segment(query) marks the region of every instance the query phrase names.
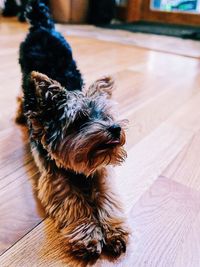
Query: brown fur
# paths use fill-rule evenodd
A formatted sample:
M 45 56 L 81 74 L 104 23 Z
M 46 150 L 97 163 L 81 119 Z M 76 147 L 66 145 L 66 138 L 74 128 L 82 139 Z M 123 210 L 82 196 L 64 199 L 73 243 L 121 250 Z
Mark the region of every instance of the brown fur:
M 128 237 L 128 230 L 123 219 L 120 204 L 106 183 L 107 173 L 105 169 L 95 174 L 94 178 L 90 182 L 90 187 L 85 189 L 84 187 L 78 187 L 69 179 L 61 173 L 57 172 L 52 176 L 45 172 L 40 178 L 38 182 L 38 196 L 48 214 L 55 222 L 56 227 L 61 234 L 63 244 L 67 252 L 72 254 L 85 260 L 91 260 L 98 257 L 101 253 L 103 249 L 108 253 L 115 257 L 120 256 L 126 249 L 126 245 Z
M 70 254 L 78 258 L 88 261 L 95 260 L 100 256 L 102 251 L 104 251 L 114 257 L 118 257 L 125 251 L 129 233 L 122 215 L 123 213 L 119 200 L 112 191 L 111 179 L 108 167 L 109 164 L 114 165 L 120 164 L 127 155 L 123 147 L 125 140 L 124 122 L 116 122 L 110 110 L 111 106 L 109 99 L 112 93 L 113 81 L 109 78 L 98 79 L 85 93 L 79 92 L 68 92 L 58 83 L 50 79 L 45 75 L 33 72 L 30 78 L 30 84 L 35 92 L 31 100 L 35 97 L 36 101 L 34 110 L 28 109 L 25 113 L 31 137 L 31 145 L 33 156 L 41 174 L 37 184 L 38 196 L 47 213 L 54 221 L 56 227 L 60 233 L 65 250 Z M 70 124 L 65 128 L 62 123 L 62 133 L 58 139 L 49 139 L 54 141 L 48 142 L 50 128 L 49 131 L 42 116 L 46 110 L 42 108 L 48 103 L 45 97 L 49 98 L 50 94 L 50 101 L 64 97 L 66 100 L 67 107 L 64 111 L 67 118 L 66 122 L 70 121 Z M 83 112 L 81 116 L 85 115 L 89 116 L 89 101 L 93 105 L 96 100 L 95 107 L 98 105 L 98 109 L 104 110 L 104 115 L 107 119 L 94 119 L 84 124 L 84 128 L 77 129 L 77 113 Z M 107 144 L 112 138 L 108 130 L 114 123 L 118 123 L 121 127 L 121 133 L 119 139 L 119 143 L 110 147 L 101 147 L 102 144 Z M 23 109 L 19 108 L 18 117 L 23 115 Z M 57 103 L 51 102 L 49 110 Z M 54 138 L 57 132 L 52 132 L 52 138 Z
M 18 106 L 16 114 L 15 121 L 20 124 L 24 124 L 26 121 L 26 119 L 23 113 L 23 98 L 22 93 L 21 95 L 17 97 L 17 106 Z

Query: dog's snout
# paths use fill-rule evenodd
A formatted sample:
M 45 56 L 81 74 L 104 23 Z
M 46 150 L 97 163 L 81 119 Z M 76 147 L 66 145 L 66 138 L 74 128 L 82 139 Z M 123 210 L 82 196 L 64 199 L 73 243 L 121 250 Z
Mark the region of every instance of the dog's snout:
M 120 138 L 121 129 L 120 125 L 116 124 L 115 124 L 110 127 L 109 128 L 109 132 L 112 134 L 113 138 Z

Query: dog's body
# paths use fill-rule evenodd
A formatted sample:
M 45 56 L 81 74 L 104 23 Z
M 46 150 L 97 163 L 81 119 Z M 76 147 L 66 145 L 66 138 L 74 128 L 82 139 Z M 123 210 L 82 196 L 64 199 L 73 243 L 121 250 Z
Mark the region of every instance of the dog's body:
M 67 251 L 78 257 L 86 260 L 97 259 L 104 250 L 116 258 L 125 252 L 128 235 L 124 221 L 121 216 L 121 210 L 119 202 L 112 192 L 107 165 L 116 165 L 121 163 L 126 155 L 123 146 L 125 142 L 125 135 L 122 122 L 116 122 L 112 114 L 110 97 L 112 93 L 113 81 L 108 77 L 96 81 L 86 92 L 82 92 L 83 81 L 80 73 L 72 56 L 71 48 L 61 35 L 54 30 L 53 23 L 48 13 L 47 7 L 37 0 L 33 0 L 29 7 L 27 15 L 32 24 L 30 31 L 26 39 L 22 44 L 20 50 L 20 61 L 23 77 L 23 95 L 18 115 L 18 121 L 24 116 L 29 129 L 31 148 L 35 161 L 39 168 L 41 175 L 37 183 L 38 196 L 44 206 L 47 213 L 54 221 L 62 236 L 64 245 Z

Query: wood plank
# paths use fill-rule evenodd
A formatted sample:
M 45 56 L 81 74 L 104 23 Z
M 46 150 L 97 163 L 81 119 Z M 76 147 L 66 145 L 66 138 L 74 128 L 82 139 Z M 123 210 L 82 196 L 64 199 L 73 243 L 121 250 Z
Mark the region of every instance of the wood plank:
M 178 267 L 182 266 L 187 267 L 199 267 L 200 265 L 200 259 L 199 255 L 200 247 L 200 230 L 199 232 L 200 226 L 200 214 L 198 214 L 197 219 L 196 217 L 192 224 L 190 230 L 183 243 L 182 246 L 177 254 L 176 259 L 174 263 L 174 267 Z
M 8 175 L 13 174 L 13 176 L 17 175 L 18 173 L 17 171 L 24 166 L 26 169 L 26 165 L 31 163 L 31 161 L 33 161 L 31 154 L 30 156 L 30 151 L 28 143 L 27 145 L 27 140 L 24 135 L 23 137 L 23 133 L 18 127 L 14 126 L 16 127 L 10 128 L 8 129 L 0 132 L 0 187 L 4 187 L 6 182 L 10 180 L 6 178 Z
M 41 211 L 41 207 L 37 205 L 34 196 L 32 189 L 31 183 L 28 181 L 27 176 L 20 177 L 16 174 L 15 180 L 6 185 L 5 187 L 1 188 L 0 193 L 1 204 L 0 207 L 1 221 L 0 226 L 0 254 L 6 250 L 24 235 L 29 231 L 35 227 L 42 219 L 40 215 L 45 215 Z M 37 179 L 37 172 L 35 175 L 33 171 L 32 177 L 31 175 L 29 179 Z M 8 175 L 8 182 L 10 178 Z M 29 170 L 29 176 L 31 171 Z
M 166 168 L 169 164 L 177 155 L 183 148 L 187 143 L 193 135 L 191 131 L 184 131 L 177 128 L 164 123 L 162 123 L 160 127 L 159 127 L 150 134 L 143 139 L 132 148 L 128 152 L 128 157 L 124 164 L 120 167 L 116 167 L 116 185 L 120 193 L 126 208 L 128 212 L 142 195 L 154 182 L 157 178 Z
M 198 94 L 189 99 L 188 100 L 180 109 L 169 118 L 169 122 L 170 124 L 175 126 L 186 130 L 190 130 L 194 132 L 196 132 L 199 130 L 200 124 L 200 108 L 199 110 L 200 93 L 198 93 Z
M 123 186 L 124 201 L 129 209 L 138 199 L 141 195 L 165 169 L 185 146 L 200 128 L 200 112 L 199 108 L 200 98 L 200 93 L 192 98 L 160 126 L 145 138 L 134 146 L 129 152 L 128 158 L 123 166 L 117 169 L 118 182 L 119 188 Z M 123 178 L 120 183 L 120 177 L 124 177 Z M 132 192 L 134 187 L 134 193 Z
M 186 80 L 176 82 L 172 81 L 167 84 L 161 79 L 161 83 L 163 83 L 162 88 L 159 90 L 158 82 L 156 82 L 157 77 L 151 78 L 146 74 L 147 78 L 143 81 L 144 76 L 133 73 L 131 78 L 129 72 L 124 72 L 122 76 L 121 72 L 117 81 L 119 83 L 119 87 L 114 96 L 120 104 L 119 111 L 120 109 L 121 118 L 127 118 L 129 121 L 127 135 L 127 140 L 129 147 L 135 144 L 150 133 L 163 122 L 168 119 L 190 99 L 195 97 L 199 91 L 197 85 L 197 81 L 192 78 L 187 77 Z M 128 80 L 132 80 L 137 77 L 133 83 L 133 87 L 126 82 L 124 88 L 125 91 L 119 93 L 122 86 L 124 76 L 125 78 L 127 73 Z M 190 113 L 192 117 L 194 113 Z M 149 82 L 150 86 L 147 86 Z M 191 85 L 193 89 L 191 91 Z
M 164 177 L 160 177 L 146 193 L 142 197 L 131 210 L 130 215 L 132 222 L 134 245 L 131 255 L 128 255 L 127 262 L 131 263 L 131 266 L 138 266 L 142 267 L 149 266 L 153 267 L 174 266 L 178 252 L 182 249 L 182 245 L 187 242 L 187 236 L 190 232 L 192 226 L 194 222 L 198 217 L 200 209 L 199 200 L 200 202 L 200 194 L 182 185 Z M 195 258 L 198 254 L 195 255 L 196 250 L 190 251 Z M 197 228 L 194 234 L 198 234 L 199 230 Z M 185 264 L 176 266 L 186 266 Z M 187 245 L 191 245 L 188 242 Z
M 188 186 L 194 189 L 199 191 L 200 189 L 200 181 L 199 183 L 200 175 L 200 166 L 199 162 L 200 156 L 200 132 L 198 131 L 193 138 L 192 137 L 183 149 L 178 155 L 175 160 L 172 161 L 163 173 L 163 175 L 169 178 Z
M 51 220 L 47 219 L 45 222 L 40 224 L 23 238 L 15 245 L 3 254 L 0 258 L 0 266 L 5 267 L 23 267 L 42 266 L 46 267 L 61 266 L 67 266 L 71 267 L 71 265 L 67 265 L 68 260 L 67 260 L 62 247 L 58 239 L 58 237 L 52 224 Z
M 35 200 L 34 193 L 31 184 L 31 180 L 34 180 L 38 178 L 38 171 L 34 163 L 30 152 L 27 148 L 26 141 L 23 145 L 23 138 L 20 129 L 15 127 L 0 132 L 0 197 L 1 201 L 0 210 L 0 254 L 5 251 L 24 235 L 38 224 L 41 220 L 41 208 Z

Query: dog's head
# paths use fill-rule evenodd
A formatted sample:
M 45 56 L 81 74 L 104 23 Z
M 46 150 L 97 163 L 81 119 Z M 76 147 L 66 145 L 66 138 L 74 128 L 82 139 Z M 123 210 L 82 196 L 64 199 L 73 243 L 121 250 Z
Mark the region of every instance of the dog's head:
M 113 81 L 109 76 L 98 80 L 93 84 L 89 88 L 86 92 L 74 91 L 68 91 L 57 82 L 40 73 L 32 72 L 29 81 L 29 88 L 25 95 L 25 109 L 32 138 L 39 141 L 48 152 L 52 159 L 54 159 L 57 165 L 74 171 L 78 173 L 83 173 L 87 176 L 91 174 L 100 167 L 110 164 L 115 165 L 120 164 L 126 158 L 126 153 L 123 147 L 125 140 L 124 121 L 119 122 L 115 120 L 111 110 L 112 104 L 110 99 L 113 87 Z

